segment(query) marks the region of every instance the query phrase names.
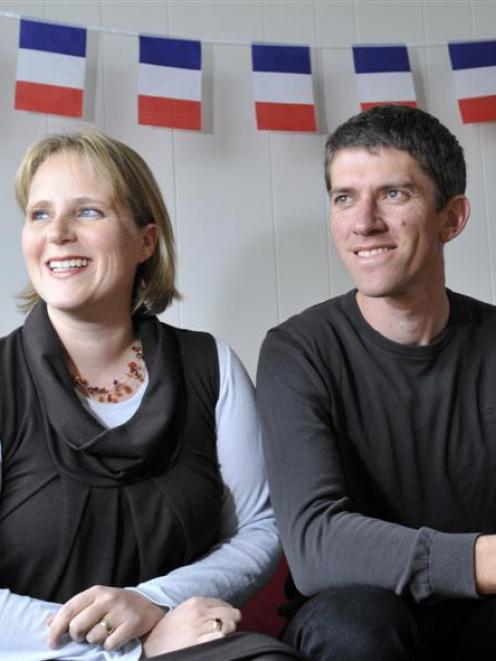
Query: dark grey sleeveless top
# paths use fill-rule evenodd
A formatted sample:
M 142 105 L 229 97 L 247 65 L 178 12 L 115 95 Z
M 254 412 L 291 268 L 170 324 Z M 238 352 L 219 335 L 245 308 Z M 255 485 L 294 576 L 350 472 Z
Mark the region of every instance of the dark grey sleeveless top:
M 126 424 L 106 430 L 79 402 L 64 361 L 62 347 L 49 320 L 44 303 L 37 304 L 22 327 L 0 341 L 0 432 L 3 460 L 0 506 L 0 587 L 42 599 L 62 602 L 91 585 L 132 586 L 191 562 L 207 551 L 218 540 L 222 491 L 216 451 L 215 409 L 219 390 L 218 358 L 214 339 L 208 334 L 175 329 L 152 317 L 136 320 L 136 334 L 142 341 L 149 377 L 147 389 L 138 411 Z

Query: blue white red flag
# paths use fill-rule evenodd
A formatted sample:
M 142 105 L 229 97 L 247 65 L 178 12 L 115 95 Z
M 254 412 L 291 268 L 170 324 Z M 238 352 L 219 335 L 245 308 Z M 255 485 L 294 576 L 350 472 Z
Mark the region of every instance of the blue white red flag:
M 366 110 L 374 106 L 383 105 L 401 105 L 416 107 L 416 98 L 412 75 L 406 46 L 353 46 L 354 65 L 356 74 L 359 98 L 362 110 Z
M 258 130 L 274 130 L 312 132 L 316 131 L 315 107 L 310 56 L 310 48 L 301 46 L 257 45 L 252 44 L 252 63 L 255 107 Z
M 21 19 L 15 95 L 15 109 L 77 117 L 81 117 L 83 113 L 83 98 L 86 63 L 86 28 Z
M 496 120 L 496 41 L 465 42 L 449 43 L 449 51 L 455 82 L 459 106 L 463 123 L 483 122 Z
M 140 46 L 138 84 L 138 120 L 140 124 L 195 130 L 201 130 L 201 83 L 202 65 L 201 42 L 197 41 L 156 37 L 140 36 Z

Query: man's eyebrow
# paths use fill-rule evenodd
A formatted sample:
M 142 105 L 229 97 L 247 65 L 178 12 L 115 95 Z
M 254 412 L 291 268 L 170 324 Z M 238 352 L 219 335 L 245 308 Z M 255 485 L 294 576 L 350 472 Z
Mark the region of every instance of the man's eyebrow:
M 353 190 L 355 190 L 353 188 L 348 186 L 349 187 L 331 187 L 330 191 L 330 195 L 348 193 Z
M 402 180 L 396 181 L 392 181 L 384 184 L 379 187 L 379 190 L 388 190 L 398 188 L 405 188 L 409 190 L 418 190 L 419 186 L 410 180 Z
M 382 184 L 375 190 L 384 191 L 399 188 L 406 189 L 412 191 L 419 191 L 419 186 L 410 180 L 392 180 Z M 330 195 L 343 194 L 347 194 L 356 190 L 354 186 L 337 186 L 331 188 L 329 192 Z

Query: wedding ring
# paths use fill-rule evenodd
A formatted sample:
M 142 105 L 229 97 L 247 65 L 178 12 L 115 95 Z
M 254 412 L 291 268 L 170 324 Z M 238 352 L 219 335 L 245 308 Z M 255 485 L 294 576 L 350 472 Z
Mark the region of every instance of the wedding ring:
M 221 632 L 222 630 L 223 623 L 222 619 L 218 618 L 214 618 L 212 622 L 214 632 Z
M 103 618 L 104 619 L 100 620 L 99 625 L 103 627 L 108 635 L 110 635 L 113 631 L 113 627 L 109 621 L 107 619 Z

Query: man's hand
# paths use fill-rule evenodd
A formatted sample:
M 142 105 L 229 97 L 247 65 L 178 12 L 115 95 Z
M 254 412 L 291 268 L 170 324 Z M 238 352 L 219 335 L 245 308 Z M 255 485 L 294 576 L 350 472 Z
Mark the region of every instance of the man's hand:
M 481 595 L 487 595 L 496 594 L 496 535 L 483 535 L 477 538 L 475 546 L 475 578 L 477 591 Z
M 74 641 L 81 642 L 85 640 L 90 643 L 103 645 L 108 651 L 118 649 L 133 638 L 139 638 L 150 631 L 163 618 L 164 610 L 143 596 L 133 591 L 102 586 L 95 586 L 76 595 L 64 604 L 49 623 L 48 645 L 55 647 L 63 634 L 68 633 Z
M 187 600 L 170 612 L 166 614 L 150 633 L 143 638 L 143 646 L 144 658 L 150 657 L 221 638 L 235 631 L 242 615 L 239 610 L 218 599 L 201 597 L 194 597 Z

